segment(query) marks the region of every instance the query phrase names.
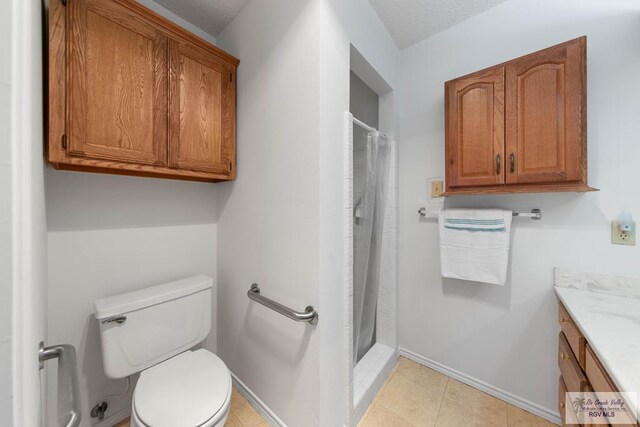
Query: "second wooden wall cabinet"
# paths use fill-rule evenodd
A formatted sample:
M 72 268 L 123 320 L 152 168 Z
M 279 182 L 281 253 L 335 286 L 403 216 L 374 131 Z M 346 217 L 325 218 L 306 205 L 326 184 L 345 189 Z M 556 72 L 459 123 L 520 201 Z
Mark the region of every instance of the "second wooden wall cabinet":
M 593 191 L 587 184 L 586 97 L 586 37 L 582 37 L 445 83 L 446 195 L 496 193 L 569 191 Z
M 61 169 L 206 181 L 222 181 L 235 179 L 235 110 L 236 106 L 235 77 L 238 60 L 209 43 L 191 34 L 133 0 L 66 0 L 51 0 L 49 8 L 49 128 L 48 159 L 56 168 Z

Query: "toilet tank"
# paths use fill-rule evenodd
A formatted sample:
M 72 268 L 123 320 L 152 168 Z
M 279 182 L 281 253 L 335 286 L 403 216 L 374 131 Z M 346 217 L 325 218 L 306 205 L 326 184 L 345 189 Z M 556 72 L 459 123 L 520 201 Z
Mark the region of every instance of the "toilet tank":
M 99 325 L 105 375 L 111 378 L 121 378 L 143 370 L 174 356 L 190 348 L 204 340 L 211 329 L 212 279 L 204 274 L 106 298 L 95 301 L 95 316 Z

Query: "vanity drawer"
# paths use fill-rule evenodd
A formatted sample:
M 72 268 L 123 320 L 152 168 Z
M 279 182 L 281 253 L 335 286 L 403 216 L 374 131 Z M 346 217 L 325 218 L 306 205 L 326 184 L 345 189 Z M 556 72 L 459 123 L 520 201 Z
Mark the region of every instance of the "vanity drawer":
M 585 370 L 585 357 L 586 339 L 579 330 L 563 305 L 559 302 L 558 319 L 561 329 L 564 333 L 567 340 L 574 354 L 577 358 L 579 365 Z
M 598 360 L 590 346 L 587 345 L 586 356 L 586 369 L 585 371 L 591 386 L 596 396 L 602 398 L 606 397 L 598 394 L 600 393 L 607 392 L 618 392 L 616 387 Z M 615 427 L 618 426 L 626 426 L 628 427 L 633 424 L 631 420 L 623 414 L 620 414 L 618 418 L 608 420 L 613 421 L 610 425 Z
M 586 357 L 586 364 L 585 371 L 589 381 L 595 392 L 613 392 L 617 391 L 614 385 L 596 357 L 591 347 L 587 346 Z
M 582 427 L 597 427 L 593 424 L 582 424 L 578 421 L 578 417 L 575 412 L 572 403 L 568 401 L 566 396 L 567 390 L 562 376 L 559 377 L 559 388 L 558 407 L 563 426 Z M 586 389 L 587 394 L 594 392 L 587 384 Z M 604 427 L 610 424 L 599 424 L 599 427 Z M 565 410 L 568 404 L 568 410 Z
M 567 424 L 567 412 L 565 409 L 567 406 L 567 388 L 564 384 L 563 380 L 561 375 L 558 379 L 558 411 L 562 420 L 562 425 L 564 426 L 573 425 L 577 424 Z M 569 412 L 569 418 L 571 418 L 571 412 Z M 568 421 L 571 422 L 571 420 Z
M 563 332 L 560 332 L 559 337 L 558 363 L 567 391 L 574 392 L 584 392 L 587 384 L 587 379 L 577 361 Z

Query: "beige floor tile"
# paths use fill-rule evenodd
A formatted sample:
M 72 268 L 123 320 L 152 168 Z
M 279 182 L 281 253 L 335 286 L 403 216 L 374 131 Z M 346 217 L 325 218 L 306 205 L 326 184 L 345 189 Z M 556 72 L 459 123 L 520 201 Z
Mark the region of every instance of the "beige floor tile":
M 476 389 L 451 378 L 444 394 L 444 399 L 449 401 L 459 408 L 471 411 L 479 418 L 489 420 L 496 425 L 507 425 L 507 412 L 508 404 L 505 402 Z
M 225 427 L 243 427 L 243 425 L 239 419 L 235 414 L 231 413 L 228 417 L 225 424 Z
M 496 419 L 489 417 L 481 416 L 475 411 L 445 398 L 439 411 L 435 427 L 507 427 L 506 415 L 504 418 L 500 417 Z
M 254 408 L 248 403 L 235 411 L 233 413 L 240 421 L 244 427 L 253 427 L 261 425 L 265 421 L 260 414 L 256 412 Z
M 359 424 L 359 427 L 413 427 L 410 423 L 404 420 L 394 413 L 379 404 L 374 403 L 369 409 L 363 419 Z
M 113 425 L 113 427 L 129 427 L 130 425 L 130 417 L 127 417 L 127 418 Z
M 432 393 L 429 389 L 416 383 L 405 380 L 401 377 L 394 375 L 379 395 L 376 402 L 386 408 L 410 423 L 416 426 L 433 426 L 435 422 L 442 399 L 442 395 Z
M 508 427 L 552 427 L 556 425 L 548 421 L 526 411 L 516 407 L 512 405 L 508 405 Z
M 399 377 L 407 381 L 415 383 L 429 390 L 435 395 L 443 395 L 448 381 L 447 376 L 404 357 L 400 357 L 395 370 L 395 376 Z
M 248 404 L 248 403 L 244 397 L 234 388 L 233 387 L 232 391 L 230 412 L 232 413 L 239 409 Z

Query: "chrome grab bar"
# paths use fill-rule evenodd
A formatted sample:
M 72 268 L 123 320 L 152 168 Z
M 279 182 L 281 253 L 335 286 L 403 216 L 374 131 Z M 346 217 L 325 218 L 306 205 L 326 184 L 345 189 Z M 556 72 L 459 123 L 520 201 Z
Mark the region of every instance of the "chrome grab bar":
M 318 321 L 318 314 L 313 306 L 307 306 L 304 312 L 298 312 L 287 307 L 277 302 L 265 297 L 260 294 L 260 289 L 258 283 L 253 283 L 247 294 L 250 299 L 263 305 L 295 321 L 302 322 L 308 322 L 315 325 Z
M 64 425 L 64 427 L 76 427 L 80 425 L 81 415 L 79 394 L 76 351 L 72 345 L 59 345 L 44 347 L 44 343 L 40 341 L 39 356 L 39 369 L 43 370 L 45 361 L 56 358 L 58 359 L 58 381 L 59 385 L 58 389 L 61 390 L 60 383 L 65 380 L 68 393 L 67 398 L 71 408 L 68 421 Z

